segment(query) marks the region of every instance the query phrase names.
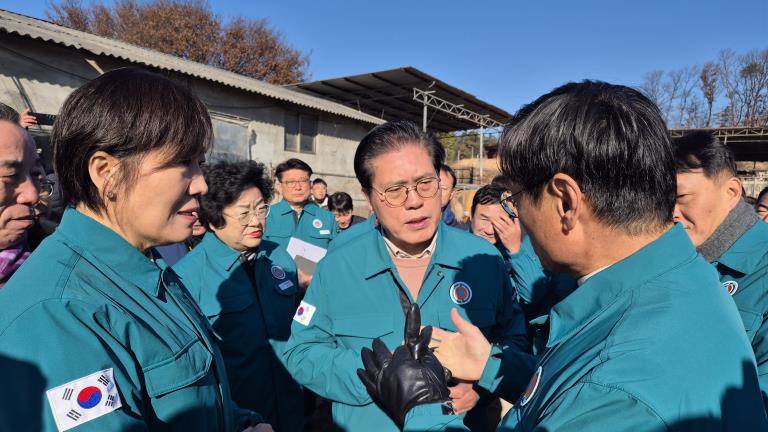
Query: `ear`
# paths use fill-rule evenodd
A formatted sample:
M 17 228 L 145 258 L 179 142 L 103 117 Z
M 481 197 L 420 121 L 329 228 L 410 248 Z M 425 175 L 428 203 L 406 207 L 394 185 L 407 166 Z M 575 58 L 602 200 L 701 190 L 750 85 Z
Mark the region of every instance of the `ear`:
M 278 180 L 276 178 L 275 187 L 275 188 L 278 193 L 281 197 L 283 196 L 283 192 L 282 183 Z
M 361 188 L 361 194 L 365 197 L 369 210 L 373 213 L 375 212 L 372 203 L 370 195 L 366 191 L 364 188 Z
M 89 174 L 91 182 L 95 185 L 101 196 L 103 196 L 109 191 L 114 188 L 117 180 L 115 177 L 118 169 L 119 163 L 118 159 L 107 153 L 102 151 L 96 151 L 90 158 L 88 164 Z
M 581 214 L 584 210 L 583 194 L 578 183 L 573 178 L 566 174 L 561 173 L 557 173 L 551 179 L 547 188 L 547 192 L 552 195 L 556 202 L 556 210 L 561 220 L 563 233 L 571 231 L 575 228 Z
M 726 180 L 726 188 L 725 192 L 729 203 L 729 206 L 732 210 L 736 206 L 741 199 L 742 195 L 743 185 L 741 181 L 738 177 L 731 177 Z

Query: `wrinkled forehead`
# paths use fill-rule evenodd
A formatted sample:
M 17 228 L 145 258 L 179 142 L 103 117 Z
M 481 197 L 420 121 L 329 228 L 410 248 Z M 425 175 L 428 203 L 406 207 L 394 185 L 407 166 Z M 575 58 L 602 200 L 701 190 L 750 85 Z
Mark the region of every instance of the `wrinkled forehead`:
M 0 121 L 0 160 L 21 162 L 26 159 L 32 160 L 36 159 L 36 154 L 34 142 L 30 134 L 18 125 L 7 121 Z

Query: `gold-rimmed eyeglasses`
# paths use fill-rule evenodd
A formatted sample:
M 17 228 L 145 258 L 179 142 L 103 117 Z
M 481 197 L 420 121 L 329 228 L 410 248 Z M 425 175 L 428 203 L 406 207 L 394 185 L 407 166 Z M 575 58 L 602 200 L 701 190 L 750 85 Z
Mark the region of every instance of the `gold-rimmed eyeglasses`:
M 294 188 L 298 186 L 302 187 L 309 185 L 310 181 L 309 179 L 303 179 L 301 180 L 297 180 L 281 181 L 280 183 L 289 188 Z
M 427 199 L 435 197 L 440 188 L 440 180 L 436 177 L 429 177 L 418 180 L 414 186 L 398 185 L 392 186 L 387 188 L 383 191 L 379 191 L 374 188 L 372 188 L 379 196 L 381 200 L 386 202 L 389 207 L 399 207 L 404 205 L 408 198 L 410 191 L 415 191 L 418 196 L 424 199 Z
M 269 205 L 263 204 L 251 209 L 244 210 L 236 214 L 231 216 L 237 220 L 242 226 L 247 226 L 254 217 L 261 220 L 266 219 L 269 212 Z

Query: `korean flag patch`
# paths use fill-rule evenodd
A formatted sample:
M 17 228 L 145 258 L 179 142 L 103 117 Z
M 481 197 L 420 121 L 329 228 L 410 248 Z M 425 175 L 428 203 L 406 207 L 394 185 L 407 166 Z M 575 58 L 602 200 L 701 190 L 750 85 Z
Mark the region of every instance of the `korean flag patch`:
M 68 430 L 121 408 L 121 402 L 116 385 L 113 378 L 113 369 L 109 368 L 75 380 L 46 391 L 47 398 L 57 427 L 60 432 Z
M 302 300 L 298 308 L 297 309 L 293 319 L 297 322 L 305 326 L 308 326 L 316 310 L 315 306 L 312 305 Z

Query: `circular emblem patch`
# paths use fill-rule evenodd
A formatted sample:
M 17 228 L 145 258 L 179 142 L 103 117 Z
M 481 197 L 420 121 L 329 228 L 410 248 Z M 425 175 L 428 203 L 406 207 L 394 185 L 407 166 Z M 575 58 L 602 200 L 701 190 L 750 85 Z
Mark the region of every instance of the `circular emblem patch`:
M 733 296 L 736 292 L 737 291 L 739 286 L 737 282 L 735 281 L 725 281 L 727 282 L 723 282 L 723 287 L 727 290 L 729 294 Z
M 271 273 L 276 279 L 281 280 L 285 279 L 286 275 L 286 274 L 282 267 L 281 267 L 277 265 L 273 265 L 271 268 Z
M 83 408 L 88 409 L 92 408 L 99 404 L 102 398 L 101 392 L 98 388 L 93 386 L 90 386 L 85 388 L 78 393 L 77 400 L 78 405 Z
M 541 380 L 543 370 L 540 365 L 532 377 L 525 391 L 520 399 L 519 406 L 523 407 L 529 403 L 535 395 Z
M 313 227 L 317 229 L 321 228 L 323 226 L 322 221 L 318 219 L 314 219 L 312 223 Z
M 455 282 L 450 288 L 450 298 L 455 304 L 462 305 L 466 304 L 470 302 L 472 298 L 472 291 L 469 285 L 463 282 Z
M 297 310 L 296 315 L 297 317 L 301 317 L 305 312 L 305 310 L 303 306 L 300 306 Z

